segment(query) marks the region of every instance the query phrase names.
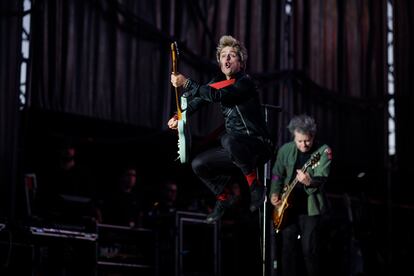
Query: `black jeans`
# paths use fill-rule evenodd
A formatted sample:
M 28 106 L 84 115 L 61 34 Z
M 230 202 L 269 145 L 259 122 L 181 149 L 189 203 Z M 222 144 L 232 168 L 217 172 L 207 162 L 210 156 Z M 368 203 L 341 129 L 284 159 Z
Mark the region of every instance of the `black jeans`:
M 269 160 L 272 152 L 270 146 L 259 139 L 247 136 L 239 136 L 227 134 L 221 138 L 221 146 L 213 148 L 199 154 L 193 159 L 191 164 L 194 172 L 216 196 L 222 192 L 226 185 L 230 183 L 234 174 L 241 172 L 246 175 L 255 171 L 257 167 L 262 165 Z
M 321 216 L 316 216 L 299 215 L 281 230 L 279 244 L 281 267 L 281 276 L 320 276 L 321 274 L 320 260 L 321 250 Z

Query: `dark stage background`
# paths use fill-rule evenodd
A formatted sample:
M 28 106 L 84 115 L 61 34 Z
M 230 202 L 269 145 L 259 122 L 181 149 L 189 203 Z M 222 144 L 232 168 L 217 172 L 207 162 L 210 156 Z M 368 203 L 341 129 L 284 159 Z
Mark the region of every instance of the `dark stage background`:
M 45 163 L 58 144 L 69 139 L 79 148 L 81 161 L 103 180 L 123 163 L 132 163 L 137 166 L 149 198 L 156 197 L 162 182 L 171 178 L 178 183 L 182 200 L 189 203 L 193 197 L 210 197 L 205 188 L 193 175 L 188 165 L 180 165 L 176 160 L 176 135 L 167 129 L 167 121 L 175 111 L 175 99 L 169 80 L 171 70 L 170 43 L 177 40 L 179 51 L 179 71 L 201 82 L 209 80 L 216 72 L 215 47 L 220 35 L 230 34 L 244 42 L 249 52 L 247 71 L 259 82 L 261 103 L 282 107 L 281 111 L 269 110 L 269 125 L 276 147 L 290 139 L 286 126 L 293 114 L 307 113 L 315 117 L 318 124 L 319 138 L 333 147 L 334 163 L 331 182 L 328 189 L 336 217 L 342 222 L 350 223 L 344 198 L 349 196 L 358 238 L 364 249 L 364 275 L 399 275 L 400 271 L 410 270 L 411 249 L 414 245 L 413 230 L 407 225 L 414 215 L 413 186 L 410 181 L 411 167 L 409 157 L 414 155 L 410 142 L 414 102 L 413 83 L 414 5 L 410 0 L 388 1 L 355 1 L 335 0 L 331 1 L 211 0 L 196 1 L 68 0 L 31 0 L 30 57 L 28 63 L 25 103 L 19 102 L 23 1 L 1 0 L 0 8 L 0 214 L 5 224 L 18 225 L 24 215 L 23 175 L 34 172 Z M 190 119 L 196 150 L 206 146 L 206 139 L 223 122 L 218 106 L 208 106 Z M 388 96 L 387 53 L 387 16 L 386 7 L 388 2 L 393 2 L 394 60 L 395 95 Z M 388 156 L 388 101 L 394 99 L 395 108 L 396 154 Z M 99 188 L 103 194 L 109 189 L 103 184 Z M 291 13 L 285 12 L 287 3 L 291 8 Z

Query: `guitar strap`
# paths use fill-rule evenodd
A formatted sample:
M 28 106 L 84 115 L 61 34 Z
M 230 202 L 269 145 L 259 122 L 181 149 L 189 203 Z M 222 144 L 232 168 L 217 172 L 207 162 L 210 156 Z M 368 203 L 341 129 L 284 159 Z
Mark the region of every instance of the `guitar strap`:
M 235 83 L 235 79 L 231 79 L 227 80 L 216 82 L 208 85 L 211 87 L 218 90 L 219 89 L 221 89 L 231 85 Z

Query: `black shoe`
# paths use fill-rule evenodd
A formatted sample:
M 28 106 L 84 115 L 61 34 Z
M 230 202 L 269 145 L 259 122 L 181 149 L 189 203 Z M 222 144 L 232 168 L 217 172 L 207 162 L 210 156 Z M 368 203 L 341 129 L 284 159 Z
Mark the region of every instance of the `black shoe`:
M 253 212 L 260 208 L 263 204 L 265 199 L 266 193 L 265 187 L 262 185 L 256 180 L 255 180 L 250 188 L 251 193 L 250 210 L 252 212 Z
M 226 208 L 230 207 L 236 200 L 236 198 L 235 196 L 231 196 L 226 200 L 217 200 L 215 206 L 213 210 L 207 217 L 205 221 L 206 223 L 211 224 L 215 223 L 217 221 L 222 217 L 224 213 Z
M 223 201 L 217 201 L 213 210 L 207 217 L 206 219 L 206 223 L 211 224 L 215 223 L 218 220 L 223 216 L 225 209 L 224 204 L 221 202 Z

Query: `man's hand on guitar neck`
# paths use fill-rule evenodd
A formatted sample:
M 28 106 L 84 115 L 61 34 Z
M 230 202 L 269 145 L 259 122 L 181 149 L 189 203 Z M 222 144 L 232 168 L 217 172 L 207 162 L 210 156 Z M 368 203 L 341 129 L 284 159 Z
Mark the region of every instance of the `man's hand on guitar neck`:
M 172 118 L 170 118 L 168 122 L 168 126 L 170 129 L 177 130 L 178 128 L 178 117 L 176 113 Z
M 171 76 L 171 84 L 175 87 L 180 87 L 184 85 L 186 83 L 187 79 L 185 76 L 179 73 L 172 73 Z
M 309 173 L 301 171 L 303 170 L 298 169 L 297 172 L 296 179 L 302 184 L 306 186 L 310 186 L 310 185 L 312 181 L 312 179 L 309 174 Z

